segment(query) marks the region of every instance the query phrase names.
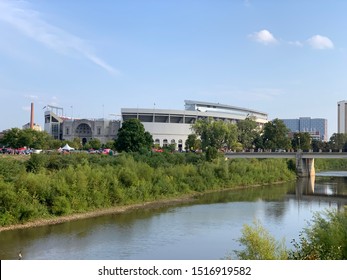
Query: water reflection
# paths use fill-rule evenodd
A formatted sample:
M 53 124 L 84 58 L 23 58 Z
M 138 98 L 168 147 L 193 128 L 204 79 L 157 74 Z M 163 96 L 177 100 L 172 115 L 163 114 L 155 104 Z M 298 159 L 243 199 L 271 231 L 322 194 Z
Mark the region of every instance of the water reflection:
M 220 259 L 239 246 L 238 239 L 244 224 L 251 224 L 256 218 L 278 239 L 286 238 L 288 247 L 292 238 L 297 238 L 299 233 L 312 217 L 313 213 L 331 207 L 342 209 L 343 205 L 347 204 L 347 183 L 346 178 L 317 177 L 310 179 L 301 179 L 296 182 L 260 187 L 210 193 L 196 197 L 196 201 L 174 206 L 166 206 L 149 209 L 135 209 L 131 212 L 104 216 L 69 222 L 62 224 L 4 232 L 0 232 L 0 259 L 17 259 L 19 250 L 23 252 L 23 259 Z

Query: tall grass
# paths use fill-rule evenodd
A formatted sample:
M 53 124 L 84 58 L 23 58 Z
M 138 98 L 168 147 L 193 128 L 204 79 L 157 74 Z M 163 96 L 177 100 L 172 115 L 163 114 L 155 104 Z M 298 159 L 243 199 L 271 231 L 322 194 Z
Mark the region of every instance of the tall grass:
M 205 161 L 202 155 L 181 153 L 177 154 L 162 153 L 144 155 L 136 154 L 122 154 L 118 156 L 100 156 L 84 154 L 58 155 L 32 155 L 30 159 L 24 162 L 0 158 L 0 226 L 27 222 L 37 219 L 85 212 L 97 209 L 174 197 L 214 189 L 220 189 L 290 180 L 295 179 L 295 174 L 289 169 L 286 161 L 279 159 L 274 160 L 240 159 L 227 161 L 223 158 L 219 158 L 212 162 Z

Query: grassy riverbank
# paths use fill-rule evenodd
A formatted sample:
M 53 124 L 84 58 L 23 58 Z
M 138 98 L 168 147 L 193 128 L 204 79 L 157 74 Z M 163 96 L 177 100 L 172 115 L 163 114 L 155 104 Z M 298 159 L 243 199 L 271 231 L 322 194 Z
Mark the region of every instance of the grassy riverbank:
M 116 157 L 84 154 L 58 155 L 32 155 L 27 161 L 20 161 L 9 158 L 0 158 L 0 225 L 3 229 L 8 226 L 21 224 L 30 225 L 30 223 L 50 221 L 68 217 L 79 217 L 93 212 L 99 214 L 103 211 L 113 211 L 118 207 L 141 205 L 152 202 L 184 197 L 212 190 L 271 183 L 295 179 L 295 173 L 289 169 L 290 164 L 285 160 L 278 159 L 248 160 L 240 159 L 227 161 L 222 157 L 212 162 L 205 161 L 203 155 L 179 153 L 177 154 L 159 153 L 145 155 L 133 154 L 124 154 Z
M 335 170 L 347 171 L 347 160 L 345 159 L 315 159 L 315 168 L 316 172 L 322 171 Z

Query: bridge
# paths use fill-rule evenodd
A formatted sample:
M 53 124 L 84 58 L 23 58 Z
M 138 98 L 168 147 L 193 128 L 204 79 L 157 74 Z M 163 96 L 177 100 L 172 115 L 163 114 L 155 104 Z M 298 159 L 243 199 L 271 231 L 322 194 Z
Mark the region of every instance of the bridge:
M 304 152 L 300 150 L 296 152 L 226 152 L 225 157 L 229 159 L 244 158 L 259 158 L 257 159 L 265 158 L 279 158 L 296 159 L 296 169 L 298 177 L 310 177 L 315 175 L 314 160 L 315 158 L 332 159 L 347 159 L 347 152 Z

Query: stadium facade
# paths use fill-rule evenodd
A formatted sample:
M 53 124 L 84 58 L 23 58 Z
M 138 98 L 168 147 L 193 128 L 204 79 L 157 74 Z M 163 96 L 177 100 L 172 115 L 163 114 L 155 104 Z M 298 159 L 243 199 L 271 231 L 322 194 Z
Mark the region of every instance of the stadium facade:
M 139 119 L 146 129 L 153 137 L 154 143 L 162 147 L 172 144 L 176 146 L 176 149 L 181 150 L 185 148 L 184 145 L 188 137 L 192 132 L 191 126 L 197 120 L 211 117 L 216 120 L 221 120 L 233 123 L 235 123 L 248 117 L 254 117 L 258 125 L 261 127 L 268 121 L 268 115 L 262 112 L 218 103 L 213 103 L 185 100 L 185 110 L 179 110 L 158 109 L 154 108 L 150 109 L 140 108 L 122 108 L 121 111 L 122 120 L 125 121 L 131 119 Z
M 44 130 L 50 134 L 54 139 L 67 140 L 71 141 L 76 138 L 80 138 L 82 145 L 93 139 L 98 139 L 101 143 L 105 144 L 106 142 L 114 140 L 116 137 L 121 124 L 121 122 L 117 120 L 99 119 L 76 119 L 65 117 L 63 112 L 63 108 L 47 105 L 44 117 L 45 119 Z
M 45 112 L 45 131 L 52 135 L 55 139 L 72 140 L 75 138 L 80 138 L 83 144 L 94 138 L 98 139 L 103 143 L 115 139 L 121 126 L 121 122 L 131 119 L 136 119 L 140 120 L 144 127 L 153 137 L 154 143 L 162 147 L 172 144 L 179 150 L 184 150 L 185 141 L 192 132 L 191 126 L 199 119 L 211 118 L 228 122 L 235 123 L 248 117 L 253 117 L 260 128 L 268 121 L 268 117 L 267 113 L 254 110 L 216 103 L 185 100 L 185 105 L 184 110 L 160 109 L 154 108 L 150 109 L 146 108 L 122 108 L 121 113 L 122 121 L 118 120 L 96 119 L 75 119 L 64 117 L 63 108 L 48 106 Z

